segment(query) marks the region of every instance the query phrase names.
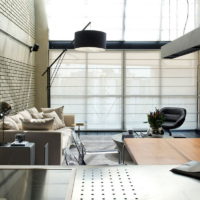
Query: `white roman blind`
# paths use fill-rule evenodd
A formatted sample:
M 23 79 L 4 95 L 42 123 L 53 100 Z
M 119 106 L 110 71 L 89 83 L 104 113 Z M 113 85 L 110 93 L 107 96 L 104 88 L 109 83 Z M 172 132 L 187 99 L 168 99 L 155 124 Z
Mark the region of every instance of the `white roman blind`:
M 147 112 L 154 111 L 156 107 L 158 108 L 160 107 L 159 103 L 160 95 L 160 58 L 159 51 L 127 51 L 125 60 L 126 64 L 125 69 L 126 67 L 125 84 L 125 124 L 127 129 L 138 128 L 146 128 L 149 126 L 145 123 L 147 120 Z
M 65 56 L 56 76 L 51 87 L 51 105 L 52 107 L 56 107 L 62 105 L 64 105 L 64 113 L 73 114 L 76 116 L 76 122 L 85 122 L 86 108 L 85 106 L 86 102 L 85 94 L 86 86 L 86 54 L 84 53 L 75 53 L 68 51 L 65 55 Z M 55 59 L 61 51 L 59 50 L 52 50 L 49 55 L 50 59 L 50 63 L 55 60 Z M 51 73 L 53 70 L 52 68 Z
M 105 129 L 121 129 L 121 115 L 122 115 L 121 111 L 122 91 L 122 74 L 121 72 L 122 68 L 121 63 L 122 65 L 122 52 L 113 51 L 109 51 L 104 53 L 88 53 L 87 82 L 87 129 L 96 129 L 100 130 Z
M 181 107 L 186 108 L 187 112 L 186 120 L 181 129 L 195 129 L 197 125 L 197 70 L 198 62 L 196 53 L 191 54 L 174 59 L 160 59 L 160 51 L 130 51 L 126 53 L 126 94 L 126 99 L 125 103 L 126 109 L 125 113 L 126 129 L 137 128 L 147 128 L 149 124 L 143 123 L 147 121 L 147 113 L 156 109 L 154 108 L 160 108 L 168 106 L 171 107 Z
M 187 112 L 186 120 L 180 129 L 192 129 L 196 128 L 197 124 L 197 72 L 198 60 L 197 53 L 193 53 L 174 59 L 163 59 L 161 62 L 161 99 L 161 106 L 174 106 L 186 108 Z
M 76 122 L 85 122 L 87 130 L 116 130 L 138 128 L 147 128 L 147 113 L 156 109 L 154 108 L 161 108 L 166 106 L 175 107 L 181 107 L 186 108 L 187 112 L 186 121 L 180 129 L 195 129 L 197 125 L 197 69 L 198 63 L 197 54 L 194 53 L 171 60 L 167 59 L 160 59 L 160 50 L 128 50 L 124 51 L 118 50 L 110 50 L 100 53 L 82 53 L 71 50 L 66 53 L 61 66 L 55 78 L 51 88 L 51 106 L 54 107 L 65 105 L 65 114 L 75 114 Z M 59 50 L 50 50 L 50 62 L 52 62 L 61 51 Z
M 122 77 L 121 72 L 122 52 L 113 51 L 109 51 L 105 53 L 78 53 L 75 51 L 68 51 L 64 58 L 61 66 L 55 78 L 51 88 L 51 106 L 54 107 L 64 105 L 65 107 L 64 112 L 70 114 L 75 114 L 76 118 L 76 122 L 85 122 L 87 129 L 121 129 L 121 111 Z M 59 51 L 51 50 L 50 53 L 50 61 L 54 60 Z

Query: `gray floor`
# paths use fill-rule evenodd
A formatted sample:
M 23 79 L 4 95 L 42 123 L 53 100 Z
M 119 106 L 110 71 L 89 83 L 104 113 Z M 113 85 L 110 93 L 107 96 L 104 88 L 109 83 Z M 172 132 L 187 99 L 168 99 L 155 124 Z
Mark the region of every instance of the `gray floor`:
M 119 132 L 81 132 L 81 139 L 85 146 L 88 151 L 99 150 L 111 150 L 116 148 L 116 146 L 112 139 L 112 135 L 119 134 Z M 118 156 L 115 154 L 106 154 L 104 155 L 86 155 L 85 157 L 85 161 L 87 165 L 117 165 L 118 163 Z M 173 131 L 172 134 L 174 136 L 184 136 L 188 138 L 200 138 L 200 134 L 199 134 L 195 131 Z M 74 146 L 71 150 L 72 150 L 73 154 L 77 156 L 77 150 Z M 126 164 L 131 164 L 130 160 L 126 159 Z M 169 133 L 164 133 L 167 134 Z

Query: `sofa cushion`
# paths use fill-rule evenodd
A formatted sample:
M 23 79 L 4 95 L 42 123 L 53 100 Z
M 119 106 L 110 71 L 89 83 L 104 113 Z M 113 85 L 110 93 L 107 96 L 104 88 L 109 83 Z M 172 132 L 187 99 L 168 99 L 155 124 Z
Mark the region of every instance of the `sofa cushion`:
M 26 110 L 31 114 L 32 118 L 36 119 L 40 119 L 43 118 L 43 113 L 38 112 L 38 110 L 34 107 Z
M 69 128 L 65 127 L 58 130 L 61 132 L 63 137 L 62 138 L 62 152 L 65 148 L 69 148 L 71 145 L 73 140 L 72 137 L 72 130 Z
M 56 108 L 41 108 L 42 112 L 47 113 L 51 113 L 49 112 L 55 111 L 56 112 L 58 116 L 61 120 L 63 123 L 64 125 L 64 117 L 63 112 L 64 106 Z
M 20 129 L 18 130 L 22 130 L 22 121 L 23 117 L 21 115 L 17 114 L 16 115 L 8 116 L 13 120 L 13 122 L 14 120 L 18 127 Z
M 12 121 L 12 118 L 6 116 L 4 119 L 4 130 L 19 130 L 19 128 L 17 124 L 13 119 Z M 1 121 L 0 125 L 0 129 L 3 129 L 3 122 Z
M 17 114 L 21 115 L 23 120 L 31 120 L 32 118 L 31 114 L 26 110 L 20 112 Z
M 28 120 L 26 119 L 22 121 L 24 131 L 25 130 L 52 130 L 52 127 L 54 122 L 54 118 L 47 118 L 45 119 L 34 119 Z
M 65 127 L 65 126 L 55 111 L 47 113 L 43 113 L 43 117 L 46 118 L 54 118 L 53 129 L 54 130 L 55 130 Z

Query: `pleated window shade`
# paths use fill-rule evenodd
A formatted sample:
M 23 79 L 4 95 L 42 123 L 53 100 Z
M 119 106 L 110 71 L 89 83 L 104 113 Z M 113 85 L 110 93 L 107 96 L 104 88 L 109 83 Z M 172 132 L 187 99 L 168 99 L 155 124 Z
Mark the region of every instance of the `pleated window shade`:
M 160 50 L 146 51 L 128 51 L 112 50 L 101 53 L 81 53 L 71 50 L 66 53 L 61 66 L 54 80 L 51 90 L 51 106 L 55 107 L 63 105 L 66 106 L 64 112 L 70 114 L 75 114 L 76 118 L 76 122 L 83 122 L 87 123 L 86 129 L 105 130 L 118 130 L 124 128 L 130 129 L 133 128 L 147 128 L 148 124 L 142 123 L 147 120 L 146 116 L 148 112 L 152 111 L 156 108 L 160 108 L 166 106 L 175 106 L 187 108 L 187 114 L 186 121 L 180 129 L 194 129 L 197 125 L 197 70 L 198 62 L 196 53 L 191 54 L 172 60 L 164 59 L 160 59 Z M 57 50 L 50 50 L 50 63 L 54 60 L 56 56 L 61 51 Z

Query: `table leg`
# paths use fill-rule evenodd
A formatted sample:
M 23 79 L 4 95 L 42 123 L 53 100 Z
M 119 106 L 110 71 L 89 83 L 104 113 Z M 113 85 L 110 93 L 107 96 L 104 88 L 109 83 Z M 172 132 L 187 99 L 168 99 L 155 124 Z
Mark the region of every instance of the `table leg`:
M 80 139 L 80 126 L 78 126 L 78 136 Z

